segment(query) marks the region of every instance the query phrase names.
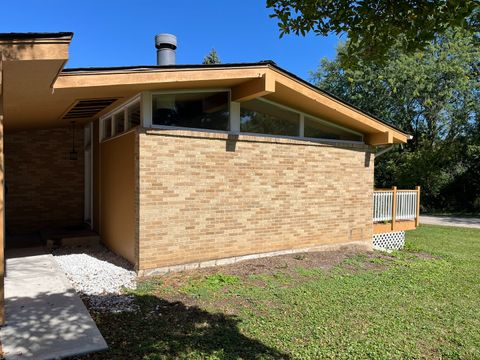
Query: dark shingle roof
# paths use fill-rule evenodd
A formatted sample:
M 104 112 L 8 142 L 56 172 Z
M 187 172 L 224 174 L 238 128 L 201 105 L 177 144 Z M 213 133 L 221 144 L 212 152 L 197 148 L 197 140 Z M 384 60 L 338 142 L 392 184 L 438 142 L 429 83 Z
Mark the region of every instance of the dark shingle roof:
M 56 38 L 61 38 L 66 37 L 73 38 L 73 32 L 25 32 L 21 33 L 15 32 L 9 33 L 0 33 L 0 40 L 24 40 L 33 39 Z

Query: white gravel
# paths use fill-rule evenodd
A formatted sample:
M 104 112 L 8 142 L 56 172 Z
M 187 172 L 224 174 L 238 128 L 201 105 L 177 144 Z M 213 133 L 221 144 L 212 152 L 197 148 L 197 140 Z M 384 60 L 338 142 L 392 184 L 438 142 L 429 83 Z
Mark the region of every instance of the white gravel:
M 75 289 L 82 297 L 87 299 L 91 307 L 97 310 L 118 312 L 119 311 L 133 311 L 137 308 L 134 305 L 134 297 L 121 294 L 124 289 L 135 289 L 136 285 L 136 274 L 131 265 L 124 259 L 113 253 L 101 245 L 95 246 L 62 247 L 52 251 L 54 258 L 62 270 L 63 270 Z

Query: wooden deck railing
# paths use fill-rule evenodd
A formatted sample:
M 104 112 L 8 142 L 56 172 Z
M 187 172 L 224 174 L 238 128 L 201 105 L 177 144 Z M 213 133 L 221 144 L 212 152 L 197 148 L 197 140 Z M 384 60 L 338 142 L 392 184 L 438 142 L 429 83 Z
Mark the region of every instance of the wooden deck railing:
M 374 233 L 394 231 L 399 231 L 413 229 L 418 226 L 419 219 L 420 197 L 420 187 L 418 186 L 413 190 L 398 190 L 395 186 L 390 189 L 378 189 L 374 191 L 373 221 L 374 223 Z

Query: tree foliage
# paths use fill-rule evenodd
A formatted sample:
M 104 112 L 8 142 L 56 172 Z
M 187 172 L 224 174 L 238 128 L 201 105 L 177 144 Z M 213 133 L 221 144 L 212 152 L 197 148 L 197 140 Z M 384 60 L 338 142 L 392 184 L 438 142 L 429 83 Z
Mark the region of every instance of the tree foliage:
M 206 65 L 209 64 L 220 64 L 221 62 L 221 61 L 216 50 L 217 49 L 212 48 L 210 52 L 204 57 L 202 64 Z
M 437 37 L 426 46 L 424 50 L 409 54 L 402 53 L 402 43 L 396 43 L 388 53 L 388 60 L 384 63 L 366 62 L 354 67 L 343 61 L 347 46 L 339 46 L 337 58 L 332 61 L 323 59 L 317 72 L 313 73 L 313 79 L 319 86 L 392 123 L 413 136 L 412 140 L 405 146 L 390 152 L 379 158 L 376 165 L 376 185 L 383 187 L 395 185 L 405 187 L 422 186 L 424 190 L 423 204 L 429 209 L 480 210 L 480 49 L 478 38 L 468 32 L 448 30 L 441 36 Z
M 451 28 L 460 28 L 474 31 L 479 29 L 480 11 L 480 2 L 476 0 L 418 0 L 396 1 L 360 0 L 267 0 L 267 5 L 273 12 L 270 16 L 277 19 L 280 32 L 280 36 L 291 33 L 302 35 L 312 31 L 317 34 L 325 36 L 331 33 L 340 34 L 346 34 L 349 40 L 348 47 L 348 59 L 356 58 L 369 59 L 384 59 L 390 48 L 394 45 L 403 52 L 413 52 L 424 47 L 438 35 Z

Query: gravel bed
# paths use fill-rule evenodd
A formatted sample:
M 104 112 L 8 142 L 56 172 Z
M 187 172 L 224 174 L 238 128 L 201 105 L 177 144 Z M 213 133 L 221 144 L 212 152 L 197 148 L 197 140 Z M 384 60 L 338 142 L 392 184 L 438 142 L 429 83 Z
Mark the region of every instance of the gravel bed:
M 133 311 L 137 308 L 134 305 L 134 297 L 122 294 L 124 289 L 135 289 L 136 285 L 136 274 L 130 263 L 110 251 L 101 245 L 93 246 L 61 247 L 52 251 L 54 258 L 62 270 L 63 270 L 75 289 L 90 306 L 92 308 L 96 310 L 103 311 L 107 310 L 112 312 L 125 311 Z

